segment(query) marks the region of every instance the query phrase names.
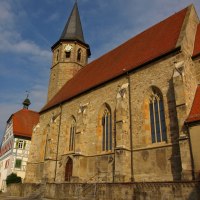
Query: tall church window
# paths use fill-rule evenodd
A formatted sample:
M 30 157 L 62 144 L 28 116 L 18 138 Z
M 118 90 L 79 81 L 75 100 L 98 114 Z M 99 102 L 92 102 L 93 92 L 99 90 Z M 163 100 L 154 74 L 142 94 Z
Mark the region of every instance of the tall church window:
M 152 143 L 156 143 L 160 142 L 165 141 L 167 140 L 166 133 L 166 127 L 164 110 L 163 99 L 161 93 L 155 88 L 153 88 L 152 93 L 150 97 L 149 107 L 150 113 L 151 134 L 152 139 Z
M 77 61 L 81 61 L 81 49 L 78 49 L 77 56 Z
M 102 149 L 103 151 L 107 151 L 112 150 L 112 130 L 111 115 L 110 110 L 109 112 L 108 108 L 105 108 L 102 118 Z
M 69 147 L 69 151 L 73 151 L 74 150 L 75 142 L 75 137 L 76 127 L 76 123 L 75 118 L 73 118 L 71 123 L 70 130 L 70 134 Z

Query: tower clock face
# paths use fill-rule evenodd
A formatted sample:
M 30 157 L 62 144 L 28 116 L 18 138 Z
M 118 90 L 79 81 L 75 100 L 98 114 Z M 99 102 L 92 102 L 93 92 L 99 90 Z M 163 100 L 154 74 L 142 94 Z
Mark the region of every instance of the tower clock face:
M 65 47 L 65 52 L 71 52 L 71 51 L 73 47 L 69 44 L 68 43 Z

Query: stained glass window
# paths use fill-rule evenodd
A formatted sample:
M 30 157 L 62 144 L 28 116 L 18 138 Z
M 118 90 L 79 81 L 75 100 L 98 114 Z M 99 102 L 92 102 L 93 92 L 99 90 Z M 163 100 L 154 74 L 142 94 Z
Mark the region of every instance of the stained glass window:
M 102 150 L 105 151 L 112 150 L 112 129 L 111 118 L 111 114 L 107 108 L 106 108 L 102 117 L 102 130 L 103 128 L 102 133 L 103 134 L 102 141 Z
M 166 133 L 166 127 L 165 118 L 163 101 L 162 96 L 160 93 L 155 90 L 153 90 L 151 95 L 149 105 L 150 115 L 151 133 L 152 139 L 152 143 L 156 143 L 160 142 L 165 141 L 167 140 Z

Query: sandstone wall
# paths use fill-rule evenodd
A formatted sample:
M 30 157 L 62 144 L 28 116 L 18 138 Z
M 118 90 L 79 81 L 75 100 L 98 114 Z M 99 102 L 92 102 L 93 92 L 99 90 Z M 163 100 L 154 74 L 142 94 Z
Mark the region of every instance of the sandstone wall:
M 200 187 L 199 182 L 179 182 L 175 183 L 167 182 L 169 183 L 157 182 L 153 183 L 147 182 L 149 183 L 125 183 L 105 184 L 101 183 L 95 184 L 72 184 L 74 183 L 66 184 L 57 184 L 53 183 L 44 185 L 28 184 L 20 185 L 22 184 L 14 184 L 8 187 L 8 194 L 11 195 L 20 196 L 31 197 L 35 197 L 39 198 L 44 197 L 49 199 L 53 199 L 60 200 L 65 199 L 70 200 L 77 199 L 93 200 L 91 199 L 106 200 L 143 200 L 191 200 L 196 200 L 200 198 Z

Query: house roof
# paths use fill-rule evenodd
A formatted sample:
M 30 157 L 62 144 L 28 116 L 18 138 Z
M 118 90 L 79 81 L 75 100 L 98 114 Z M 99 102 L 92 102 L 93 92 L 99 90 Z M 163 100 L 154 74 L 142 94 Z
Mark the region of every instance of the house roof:
M 61 89 L 44 107 L 41 111 L 42 112 L 50 108 L 68 100 L 82 93 L 102 84 L 127 72 L 128 71 L 135 69 L 151 61 L 176 49 L 177 47 L 176 45 L 179 37 L 184 20 L 188 9 L 186 8 L 182 10 L 148 29 L 129 40 L 123 44 L 82 68 L 75 76 L 64 85 Z
M 195 96 L 191 110 L 189 115 L 186 121 L 186 123 L 197 122 L 195 121 L 200 121 L 200 85 L 198 85 Z
M 26 109 L 23 109 L 13 114 L 12 118 L 13 120 L 13 133 L 15 136 L 30 137 L 31 139 L 32 134 L 32 130 L 35 125 L 39 122 L 39 113 Z
M 195 57 L 199 55 L 200 55 L 200 22 L 199 25 L 198 25 L 195 39 L 194 49 L 193 53 L 193 57 Z

